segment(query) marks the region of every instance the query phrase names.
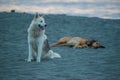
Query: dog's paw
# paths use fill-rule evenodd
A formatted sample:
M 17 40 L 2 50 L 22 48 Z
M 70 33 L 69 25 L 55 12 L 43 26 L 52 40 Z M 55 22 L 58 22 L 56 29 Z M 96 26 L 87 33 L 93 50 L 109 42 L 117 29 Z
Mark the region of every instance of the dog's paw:
M 38 64 L 39 63 L 42 62 L 37 60 Z
M 73 49 L 76 49 L 78 47 L 74 46 Z
M 33 60 L 27 59 L 24 60 L 27 62 L 31 62 Z
M 41 60 L 39 59 L 35 60 L 38 62 L 41 62 Z
M 31 60 L 27 60 L 27 62 L 31 62 Z

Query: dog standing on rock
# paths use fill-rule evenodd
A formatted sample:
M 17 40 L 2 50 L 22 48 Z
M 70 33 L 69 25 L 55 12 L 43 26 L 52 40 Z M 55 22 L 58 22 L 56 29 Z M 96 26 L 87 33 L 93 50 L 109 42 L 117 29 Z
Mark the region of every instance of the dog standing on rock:
M 48 43 L 47 36 L 45 34 L 45 30 L 46 24 L 43 16 L 39 16 L 39 15 L 40 14 L 36 13 L 33 20 L 32 21 L 28 29 L 28 41 L 29 51 L 28 60 L 26 61 L 31 62 L 32 60 L 36 60 L 37 62 L 41 62 L 41 60 L 45 59 L 60 58 L 61 56 L 57 53 L 53 52 L 50 48 Z

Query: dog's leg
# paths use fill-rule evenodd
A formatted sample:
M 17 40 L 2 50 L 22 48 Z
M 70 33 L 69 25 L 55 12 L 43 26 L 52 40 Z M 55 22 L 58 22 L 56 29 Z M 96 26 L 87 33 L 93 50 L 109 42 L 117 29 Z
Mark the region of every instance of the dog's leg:
M 29 43 L 28 47 L 29 45 L 29 51 L 28 60 L 26 61 L 31 62 L 33 53 L 32 45 Z
M 80 45 L 76 48 L 86 48 L 88 46 L 84 45 Z
M 58 46 L 67 46 L 67 44 L 65 43 L 61 43 L 63 44 L 59 44 Z
M 79 45 L 79 43 L 76 43 L 73 48 L 77 48 Z
M 60 43 L 57 42 L 49 45 L 51 46 L 49 47 L 54 47 L 58 45 Z
M 41 60 L 42 50 L 43 52 L 42 48 L 43 49 L 44 38 L 42 36 L 41 38 L 37 40 L 39 40 L 38 43 L 39 41 L 38 45 L 38 49 L 37 58 L 37 62 L 40 62 Z
M 66 43 L 60 42 L 56 42 L 58 43 L 54 43 L 49 46 L 51 47 L 62 46 L 66 46 Z

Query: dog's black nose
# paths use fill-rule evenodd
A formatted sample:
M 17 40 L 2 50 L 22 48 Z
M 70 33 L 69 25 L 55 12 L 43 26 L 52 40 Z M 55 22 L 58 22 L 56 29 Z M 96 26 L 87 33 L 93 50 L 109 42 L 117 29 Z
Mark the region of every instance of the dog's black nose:
M 45 24 L 45 27 L 47 27 L 47 24 Z
M 38 24 L 39 27 L 42 25 Z

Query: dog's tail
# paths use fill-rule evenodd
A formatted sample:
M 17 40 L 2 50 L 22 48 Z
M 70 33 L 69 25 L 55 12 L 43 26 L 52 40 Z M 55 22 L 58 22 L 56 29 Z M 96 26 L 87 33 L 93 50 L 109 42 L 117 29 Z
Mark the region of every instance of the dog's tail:
M 54 58 L 61 58 L 60 54 L 57 53 L 52 51 L 53 50 L 49 50 L 48 54 L 46 55 L 50 57 L 49 58 L 53 59 Z

